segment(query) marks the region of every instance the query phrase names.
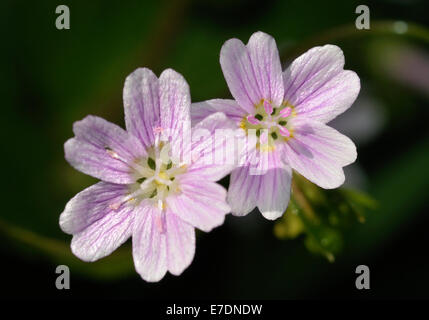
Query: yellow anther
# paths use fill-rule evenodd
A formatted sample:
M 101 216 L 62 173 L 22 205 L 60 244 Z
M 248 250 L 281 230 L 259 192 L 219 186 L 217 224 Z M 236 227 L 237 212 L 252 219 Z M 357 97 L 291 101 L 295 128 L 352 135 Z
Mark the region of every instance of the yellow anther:
M 162 171 L 158 174 L 159 178 L 160 178 L 164 180 L 169 180 L 169 178 L 168 174 L 163 171 Z

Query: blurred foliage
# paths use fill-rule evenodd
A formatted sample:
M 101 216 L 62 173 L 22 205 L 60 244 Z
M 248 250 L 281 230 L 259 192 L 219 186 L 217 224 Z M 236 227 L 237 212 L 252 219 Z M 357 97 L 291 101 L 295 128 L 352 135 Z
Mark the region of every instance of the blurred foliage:
M 334 190 L 323 190 L 310 182 L 298 174 L 294 174 L 293 179 L 291 201 L 285 213 L 279 221 L 274 225 L 274 232 L 277 237 L 281 239 L 293 239 L 301 234 L 305 234 L 305 245 L 310 252 L 322 255 L 327 258 L 329 262 L 334 262 L 336 255 L 340 253 L 343 247 L 343 234 L 355 221 L 365 222 L 368 209 L 376 209 L 376 201 L 366 194 L 360 191 L 342 188 Z

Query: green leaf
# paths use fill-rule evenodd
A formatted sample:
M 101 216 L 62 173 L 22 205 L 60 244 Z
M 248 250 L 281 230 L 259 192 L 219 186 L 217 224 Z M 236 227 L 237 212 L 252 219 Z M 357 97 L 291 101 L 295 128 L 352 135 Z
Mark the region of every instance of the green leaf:
M 304 229 L 304 224 L 301 219 L 298 215 L 297 210 L 292 208 L 290 205 L 280 220 L 275 224 L 274 228 L 274 232 L 275 236 L 281 239 L 293 239 L 297 237 L 304 232 L 305 228 Z
M 339 189 L 339 191 L 343 194 L 346 199 L 352 202 L 367 208 L 369 209 L 373 209 L 373 210 L 377 209 L 378 205 L 377 201 L 368 194 L 365 193 L 361 191 L 350 189 L 344 188 Z

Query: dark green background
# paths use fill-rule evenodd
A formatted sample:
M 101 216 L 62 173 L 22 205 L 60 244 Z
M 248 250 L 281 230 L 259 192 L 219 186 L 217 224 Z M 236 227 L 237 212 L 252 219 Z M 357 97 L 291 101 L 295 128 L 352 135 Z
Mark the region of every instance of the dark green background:
M 429 139 L 427 127 L 429 112 L 429 93 L 402 77 L 394 78 L 395 67 L 403 64 L 402 49 L 414 50 L 424 56 L 422 70 L 429 65 L 428 1 L 367 1 L 371 11 L 371 31 L 355 31 L 355 8 L 362 1 L 267 1 L 206 0 L 202 1 L 3 1 L 0 6 L 1 52 L 1 149 L 2 187 L 0 213 L 0 295 L 7 297 L 71 297 L 224 298 L 388 298 L 428 297 L 428 188 Z M 244 218 L 227 217 L 225 225 L 208 234 L 200 234 L 194 263 L 179 277 L 168 275 L 158 284 L 146 284 L 134 271 L 129 243 L 110 257 L 93 264 L 82 263 L 70 254 L 70 237 L 62 233 L 58 226 L 58 219 L 68 199 L 96 181 L 74 170 L 64 161 L 63 144 L 72 134 L 72 123 L 89 114 L 98 115 L 123 126 L 122 88 L 125 77 L 137 67 L 148 67 L 158 74 L 168 66 L 183 74 L 190 85 L 193 102 L 229 95 L 218 61 L 220 48 L 227 39 L 237 37 L 246 42 L 252 33 L 259 30 L 275 36 L 285 63 L 313 46 L 329 43 L 340 45 L 346 55 L 346 68 L 358 72 L 363 87 L 360 95 L 374 97 L 384 105 L 386 119 L 383 129 L 368 143 L 358 146 L 358 162 L 368 176 L 367 192 L 379 202 L 378 209 L 369 214 L 366 224 L 357 224 L 347 231 L 344 248 L 334 264 L 308 252 L 301 238 L 288 241 L 274 238 L 273 223 L 254 213 Z M 55 266 L 66 263 L 71 269 L 71 291 L 55 290 Z M 371 291 L 355 290 L 355 267 L 360 264 L 369 265 L 371 272 Z M 71 30 L 55 29 L 55 7 L 67 3 L 71 12 Z M 398 19 L 412 23 L 407 34 L 399 35 L 393 32 L 392 23 Z M 412 74 L 421 68 L 405 68 Z

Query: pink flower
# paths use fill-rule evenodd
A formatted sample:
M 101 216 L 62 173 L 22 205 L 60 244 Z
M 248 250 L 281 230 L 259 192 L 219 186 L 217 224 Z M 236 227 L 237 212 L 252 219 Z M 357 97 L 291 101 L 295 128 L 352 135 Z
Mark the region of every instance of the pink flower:
M 190 130 L 190 94 L 188 85 L 181 75 L 172 70 L 165 70 L 158 79 L 149 69 L 138 69 L 126 78 L 124 89 L 124 100 L 126 131 L 116 125 L 98 117 L 90 116 L 74 124 L 75 137 L 65 142 L 65 155 L 68 162 L 76 169 L 103 181 L 82 191 L 69 201 L 60 217 L 60 225 L 63 231 L 73 235 L 71 249 L 76 256 L 85 261 L 94 261 L 107 256 L 132 236 L 133 256 L 137 272 L 147 281 L 159 281 L 168 271 L 175 275 L 180 275 L 193 259 L 195 248 L 195 227 L 207 232 L 222 224 L 225 216 L 231 210 L 226 202 L 226 190 L 215 182 L 230 172 L 230 167 L 207 164 L 202 156 L 185 157 L 194 150 L 203 151 L 207 157 L 215 152 L 216 145 L 192 137 Z M 216 128 L 215 123 L 225 128 L 230 123 L 222 113 L 216 113 L 199 124 L 195 129 L 207 129 L 211 134 Z M 168 131 L 168 141 L 162 135 Z M 193 142 L 187 142 L 188 136 Z
M 197 123 L 213 112 L 223 112 L 236 123 L 236 127 L 248 134 L 255 131 L 259 141 L 253 151 L 249 153 L 244 164 L 232 172 L 228 198 L 233 214 L 241 216 L 247 214 L 257 206 L 266 219 L 275 219 L 280 217 L 287 208 L 290 192 L 292 169 L 323 188 L 329 189 L 339 187 L 344 181 L 343 167 L 355 161 L 357 155 L 355 146 L 351 140 L 326 124 L 351 106 L 360 91 L 360 80 L 355 73 L 344 69 L 344 55 L 339 47 L 331 45 L 313 48 L 296 59 L 286 70 L 282 72 L 278 50 L 274 39 L 265 33 L 257 32 L 252 35 L 247 45 L 236 39 L 228 40 L 221 49 L 220 62 L 226 81 L 235 100 L 216 99 L 194 104 L 192 108 L 192 123 Z M 262 154 L 267 160 L 263 166 L 267 170 L 262 174 L 252 174 L 252 166 L 256 158 L 255 153 Z

